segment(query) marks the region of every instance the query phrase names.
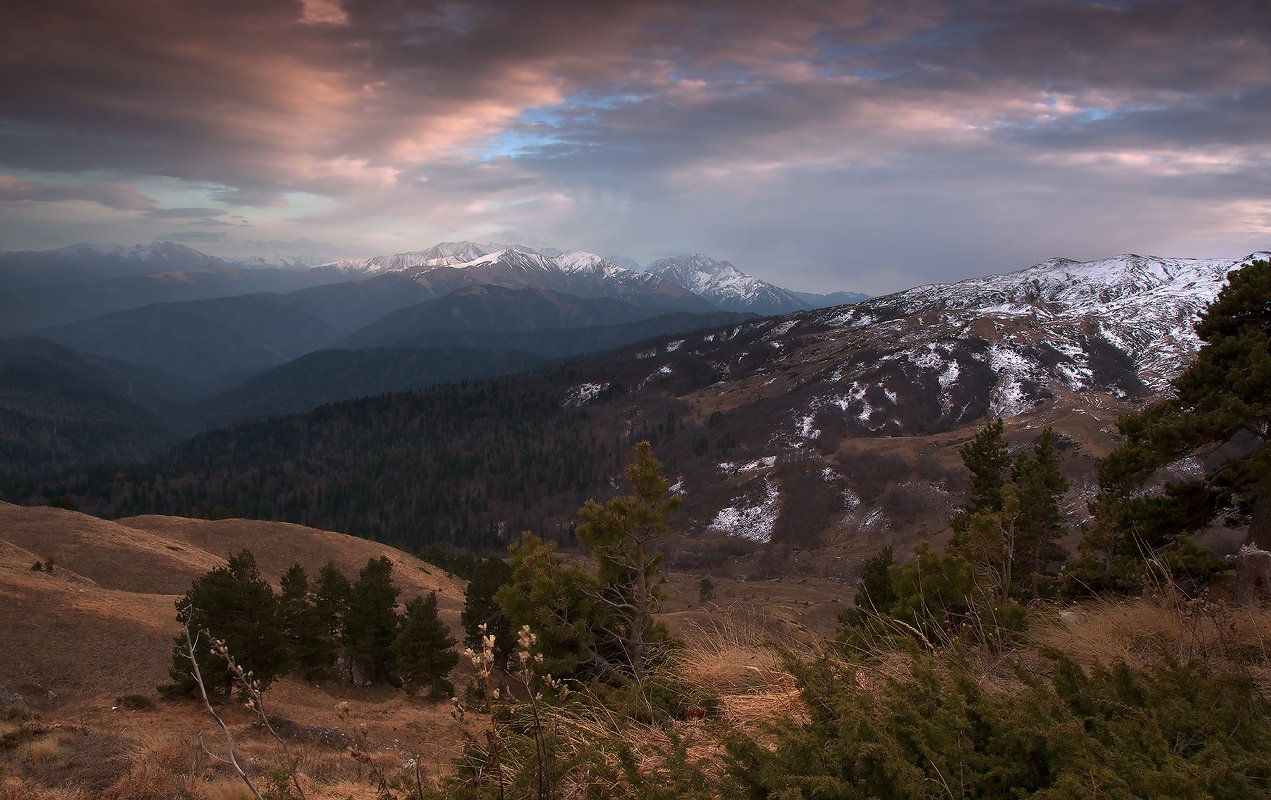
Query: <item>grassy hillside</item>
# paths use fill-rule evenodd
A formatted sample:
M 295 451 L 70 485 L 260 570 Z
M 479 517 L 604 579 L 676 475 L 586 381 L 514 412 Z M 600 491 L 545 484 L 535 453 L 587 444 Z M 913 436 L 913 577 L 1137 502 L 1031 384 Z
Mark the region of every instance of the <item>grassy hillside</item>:
M 113 522 L 55 508 L 29 508 L 0 503 L 0 622 L 5 642 L 5 658 L 0 659 L 0 686 L 37 686 L 70 701 L 91 696 L 150 692 L 165 680 L 172 639 L 178 632 L 174 604 L 196 578 L 224 561 L 226 555 L 247 548 L 253 550 L 263 576 L 275 584 L 289 565 L 299 563 L 312 575 L 330 559 L 352 579 L 368 559 L 387 556 L 394 565 L 393 578 L 402 589 L 402 602 L 437 590 L 443 620 L 457 628 L 464 585 L 438 568 L 392 548 L 355 537 L 288 524 L 235 519 L 215 521 L 153 516 L 130 518 Z M 53 572 L 32 571 L 33 563 L 54 563 Z
M 1100 745 L 1084 785 L 1112 796 L 1137 797 L 1143 789 L 1118 790 L 1119 769 L 1188 786 L 1264 788 L 1271 769 L 1264 749 L 1235 764 L 1229 754 L 1267 739 L 1262 699 L 1271 688 L 1271 610 L 1235 607 L 1214 599 L 1190 599 L 1164 584 L 1153 597 L 1094 600 L 1063 608 L 1040 603 L 1030 610 L 1031 629 L 1005 646 L 875 640 L 863 652 L 831 645 L 834 612 L 850 601 L 851 588 L 829 581 L 716 581 L 714 602 L 697 597 L 698 574 L 673 573 L 662 617 L 685 644 L 634 702 L 599 698 L 591 688 L 542 709 L 552 732 L 554 797 L 766 797 L 775 785 L 840 789 L 856 797 L 876 778 L 859 771 L 870 762 L 901 770 L 911 786 L 960 757 L 933 737 L 972 724 L 974 735 L 964 740 L 968 769 L 1040 764 L 1071 769 L 1077 746 Z M 194 578 L 223 562 L 223 554 L 249 546 L 271 582 L 293 561 L 312 571 L 332 559 L 350 575 L 370 557 L 387 556 L 404 599 L 436 590 L 445 622 L 456 628 L 464 585 L 430 565 L 371 541 L 284 523 L 143 516 L 109 522 L 65 510 L 0 505 L 0 628 L 5 646 L 0 665 L 0 716 L 0 800 L 234 800 L 250 796 L 214 754 L 225 754 L 214 722 L 195 701 L 160 701 L 152 687 L 163 680 L 174 625 L 173 602 Z M 467 713 L 454 717 L 446 703 L 410 698 L 387 686 L 311 685 L 292 677 L 277 681 L 266 693 L 270 719 L 298 763 L 297 778 L 308 800 L 413 798 L 416 777 L 430 797 L 493 796 L 494 784 L 464 744 L 484 741 L 489 722 L 469 696 Z M 222 707 L 240 757 L 262 784 L 289 764 L 277 743 L 242 707 Z M 526 751 L 526 705 L 513 700 L 500 727 L 509 796 L 535 796 L 533 750 Z M 641 710 L 661 686 L 675 686 L 704 702 L 698 713 L 648 718 Z M 460 691 L 475 675 L 465 660 L 450 676 Z M 853 737 L 878 729 L 878 749 L 862 751 Z M 1125 729 L 1147 737 L 1128 746 L 1104 736 Z M 1024 742 L 1029 762 L 994 747 Z M 987 797 L 1004 796 L 982 781 L 965 787 Z M 400 782 L 386 790 L 379 776 Z M 983 711 L 1006 715 L 974 720 Z

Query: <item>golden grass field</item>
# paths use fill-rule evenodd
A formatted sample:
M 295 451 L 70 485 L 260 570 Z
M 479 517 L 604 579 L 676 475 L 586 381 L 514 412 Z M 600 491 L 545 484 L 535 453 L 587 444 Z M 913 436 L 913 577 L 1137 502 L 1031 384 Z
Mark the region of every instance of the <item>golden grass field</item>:
M 174 605 L 193 580 L 244 547 L 252 550 L 265 577 L 275 583 L 290 564 L 300 562 L 312 576 L 330 559 L 352 579 L 369 558 L 389 557 L 402 602 L 436 590 L 443 620 L 458 630 L 464 584 L 434 566 L 392 548 L 350 536 L 287 524 L 238 520 L 213 521 L 149 516 L 110 522 L 70 511 L 0 504 L 0 686 L 23 696 L 40 721 L 0 721 L 0 736 L 16 734 L 21 744 L 0 750 L 0 799 L 180 797 L 237 798 L 242 786 L 199 751 L 200 732 L 215 752 L 216 733 L 205 709 L 195 703 L 161 701 L 154 687 L 166 682 L 173 637 L 178 633 Z M 414 757 L 431 766 L 448 763 L 464 744 L 463 730 L 444 704 L 409 698 L 393 689 L 333 683 L 319 687 L 286 678 L 270 688 L 266 700 L 269 712 L 304 727 L 294 732 L 305 755 L 307 773 L 322 797 L 375 796 L 340 784 L 357 785 L 358 766 L 346 755 L 348 725 L 336 712 L 337 703 L 348 702 L 351 717 L 364 724 L 376 756 L 392 768 Z M 230 720 L 240 736 L 243 751 L 264 765 L 277 757 L 273 744 L 251 728 L 249 716 L 230 709 Z M 155 701 L 156 711 L 136 711 L 118 707 L 117 698 L 136 694 Z M 30 569 L 52 558 L 53 573 Z
M 165 681 L 176 624 L 174 603 L 194 579 L 244 546 L 254 551 L 264 577 L 275 582 L 290 563 L 300 562 L 311 575 L 331 559 L 352 578 L 368 559 L 384 555 L 392 560 L 402 601 L 436 590 L 443 618 L 457 632 L 464 583 L 401 551 L 353 537 L 288 524 L 242 520 L 211 521 L 149 516 L 110 522 L 59 509 L 21 507 L 0 503 L 0 686 L 24 696 L 30 713 L 0 705 L 0 800 L 234 800 L 248 796 L 239 780 L 200 747 L 200 738 L 214 755 L 225 751 L 207 710 L 193 701 L 162 701 L 154 688 Z M 621 737 L 651 770 L 673 734 L 692 737 L 693 757 L 719 764 L 719 732 L 739 730 L 762 739 L 768 721 L 802 717 L 799 695 L 779 652 L 803 655 L 821 651 L 852 591 L 837 581 L 808 578 L 746 582 L 715 578 L 715 599 L 703 605 L 698 598 L 699 575 L 672 573 L 663 616 L 687 645 L 670 667 L 681 682 L 719 696 L 721 713 L 717 719 L 674 721 L 668 727 L 636 724 L 591 706 L 560 715 L 560 748 L 590 748 L 605 737 Z M 266 709 L 300 759 L 299 776 L 309 800 L 376 798 L 372 774 L 347 754 L 359 734 L 376 765 L 387 774 L 412 773 L 417 762 L 426 785 L 447 773 L 469 736 L 480 736 L 480 715 L 455 720 L 448 704 L 408 697 L 390 687 L 359 687 L 337 682 L 316 686 L 287 677 L 266 692 Z M 1061 649 L 1083 664 L 1146 663 L 1167 651 L 1248 672 L 1264 691 L 1271 691 L 1271 611 L 1186 600 L 1166 591 L 1151 598 L 1094 601 L 1060 611 L 1042 609 L 1029 639 L 1009 657 L 1015 665 L 1044 661 L 1037 652 L 1046 647 Z M 242 709 L 230 704 L 224 712 L 250 770 L 259 777 L 284 767 L 278 745 Z M 986 684 L 1010 690 L 1014 674 L 999 653 L 978 655 Z M 861 681 L 904 672 L 905 658 L 876 658 Z M 132 710 L 116 700 L 138 694 L 154 702 L 154 710 Z M 461 689 L 472 676 L 463 661 L 450 678 Z M 32 571 L 31 564 L 53 559 L 53 573 Z

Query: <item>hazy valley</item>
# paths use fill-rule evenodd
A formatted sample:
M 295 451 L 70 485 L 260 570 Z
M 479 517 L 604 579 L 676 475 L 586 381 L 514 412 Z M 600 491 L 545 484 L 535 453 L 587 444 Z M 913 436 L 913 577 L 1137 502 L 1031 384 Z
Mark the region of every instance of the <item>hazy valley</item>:
M 1017 272 L 813 308 L 815 302 L 704 257 L 657 263 L 642 273 L 591 255 L 467 244 L 312 268 L 214 263 L 117 276 L 127 270 L 113 259 L 101 287 L 139 280 L 187 285 L 191 295 L 125 308 L 103 289 L 101 303 L 0 341 L 0 626 L 9 656 L 0 668 L 0 790 L 45 799 L 243 796 L 244 783 L 200 745 L 208 717 L 202 705 L 159 698 L 185 593 L 254 552 L 263 591 L 284 599 L 295 569 L 362 576 L 382 557 L 391 565 L 393 636 L 402 637 L 415 606 L 431 596 L 442 627 L 482 651 L 469 610 L 480 607 L 488 557 L 512 553 L 501 587 L 520 586 L 528 563 L 550 575 L 606 576 L 588 500 L 611 501 L 638 442 L 649 442 L 665 473 L 667 534 L 655 543 L 656 635 L 684 644 L 658 661 L 651 684 L 632 707 L 621 679 L 590 674 L 581 661 L 562 672 L 587 696 L 571 703 L 554 694 L 551 758 L 522 749 L 521 760 L 497 773 L 513 783 L 544 775 L 549 763 L 559 787 L 580 793 L 603 782 L 638 798 L 645 779 L 705 797 L 735 797 L 749 782 L 788 781 L 791 738 L 817 730 L 808 703 L 881 704 L 871 714 L 907 714 L 923 698 L 925 652 L 943 680 L 967 675 L 1005 689 L 962 699 L 953 684 L 940 684 L 941 703 L 1000 703 L 1011 692 L 1037 692 L 1036 704 L 1062 696 L 1066 668 L 1089 675 L 1091 693 L 1110 659 L 1156 692 L 1159 681 L 1210 692 L 1234 668 L 1250 676 L 1218 713 L 1228 721 L 1248 687 L 1268 684 L 1266 652 L 1256 646 L 1271 620 L 1260 610 L 1236 618 L 1214 604 L 1199 622 L 1177 606 L 1173 583 L 1165 599 L 1086 601 L 1058 611 L 1062 577 L 1049 576 L 1049 595 L 986 608 L 1004 617 L 959 634 L 975 616 L 917 617 L 922 652 L 911 652 L 902 603 L 877 617 L 863 611 L 882 555 L 892 588 L 926 569 L 960 569 L 956 520 L 978 491 L 968 452 L 1003 420 L 1001 451 L 1014 459 L 1013 487 L 1044 429 L 1064 488 L 1054 498 L 1059 545 L 1072 557 L 1096 521 L 1100 470 L 1123 439 L 1117 419 L 1162 399 L 1196 356 L 1198 315 L 1219 296 L 1228 274 L 1267 255 L 1259 252 L 1237 261 L 1120 256 L 1090 263 L 1054 259 Z M 270 713 L 220 710 L 256 775 L 279 774 L 291 786 L 267 797 L 446 797 L 451 791 L 487 792 L 492 779 L 480 766 L 490 724 L 500 747 L 527 748 L 537 735 L 500 722 L 481 660 L 460 658 L 445 674 L 452 689 L 464 689 L 453 712 L 433 695 L 403 694 L 396 673 L 387 681 L 293 667 L 268 688 Z M 560 643 L 524 645 L 521 674 L 510 664 L 497 680 L 523 674 L 524 687 L 501 699 L 509 713 L 524 714 L 536 685 L 559 692 L 557 679 L 527 666 L 530 646 L 558 659 Z M 1192 532 L 1219 555 L 1234 553 L 1246 531 L 1218 524 Z M 65 273 L 75 284 L 33 285 L 33 277 L 4 297 L 95 285 L 74 261 Z M 808 684 L 818 668 L 853 671 L 858 691 Z M 1168 654 L 1215 672 L 1169 673 Z M 993 715 L 1008 738 L 1033 721 Z M 1215 465 L 1180 461 L 1169 468 L 1190 477 Z M 943 549 L 948 562 L 926 562 L 921 541 Z M 1024 667 L 1014 676 L 999 668 L 1003 650 Z M 640 758 L 640 772 L 614 777 L 624 759 Z M 237 276 L 216 288 L 202 277 L 209 270 Z M 681 762 L 675 742 L 691 742 L 695 761 Z M 352 660 L 354 629 L 337 641 Z M 864 742 L 886 741 L 885 732 L 862 732 Z M 942 656 L 970 646 L 968 662 Z M 1146 715 L 1167 707 L 1139 698 Z
M 1013 274 L 918 288 L 852 305 L 762 318 L 742 314 L 746 297 L 765 309 L 775 295 L 803 302 L 705 257 L 655 264 L 662 274 L 632 272 L 597 257 L 463 244 L 321 268 L 349 279 L 281 294 L 258 293 L 158 304 L 106 314 L 4 340 L 1 392 L 9 414 L 1 467 L 15 502 L 70 496 L 82 509 L 106 516 L 222 510 L 340 530 L 409 547 L 429 545 L 496 553 L 522 528 L 567 541 L 573 512 L 586 497 L 603 496 L 630 443 L 649 438 L 686 499 L 672 564 L 753 576 L 818 575 L 849 582 L 881 541 L 905 549 L 921 539 L 942 540 L 966 486 L 957 449 L 988 418 L 1006 419 L 1008 439 L 1022 443 L 1047 424 L 1061 434 L 1069 492 L 1064 503 L 1073 534 L 1088 517 L 1096 461 L 1116 444 L 1116 418 L 1155 399 L 1197 349 L 1191 322 L 1239 263 L 1127 256 L 1084 264 L 1056 259 Z M 723 286 L 731 290 L 731 311 L 708 310 Z M 706 291 L 701 297 L 671 281 L 673 277 Z M 185 433 L 237 423 L 185 441 Z

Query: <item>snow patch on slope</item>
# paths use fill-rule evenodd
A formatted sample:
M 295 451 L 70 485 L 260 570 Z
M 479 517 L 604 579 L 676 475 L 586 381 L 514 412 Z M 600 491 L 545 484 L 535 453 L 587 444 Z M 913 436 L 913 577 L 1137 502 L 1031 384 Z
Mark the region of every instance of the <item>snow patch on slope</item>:
M 731 505 L 720 510 L 707 528 L 737 537 L 765 544 L 770 541 L 780 509 L 780 495 L 777 487 L 770 477 L 765 476 L 763 483 L 763 496 L 757 500 L 745 496 L 734 498 Z
M 591 401 L 602 392 L 609 388 L 611 384 L 607 383 L 584 383 L 569 389 L 561 403 L 562 408 L 580 407 Z

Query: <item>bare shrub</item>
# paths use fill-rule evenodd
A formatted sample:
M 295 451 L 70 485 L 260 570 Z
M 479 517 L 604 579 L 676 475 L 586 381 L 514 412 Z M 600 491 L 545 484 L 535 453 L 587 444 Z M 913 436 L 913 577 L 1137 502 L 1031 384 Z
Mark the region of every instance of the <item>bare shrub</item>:
M 57 760 L 62 754 L 62 746 L 66 739 L 64 735 L 49 735 L 33 741 L 28 744 L 25 751 L 25 759 L 28 763 L 35 764 Z

